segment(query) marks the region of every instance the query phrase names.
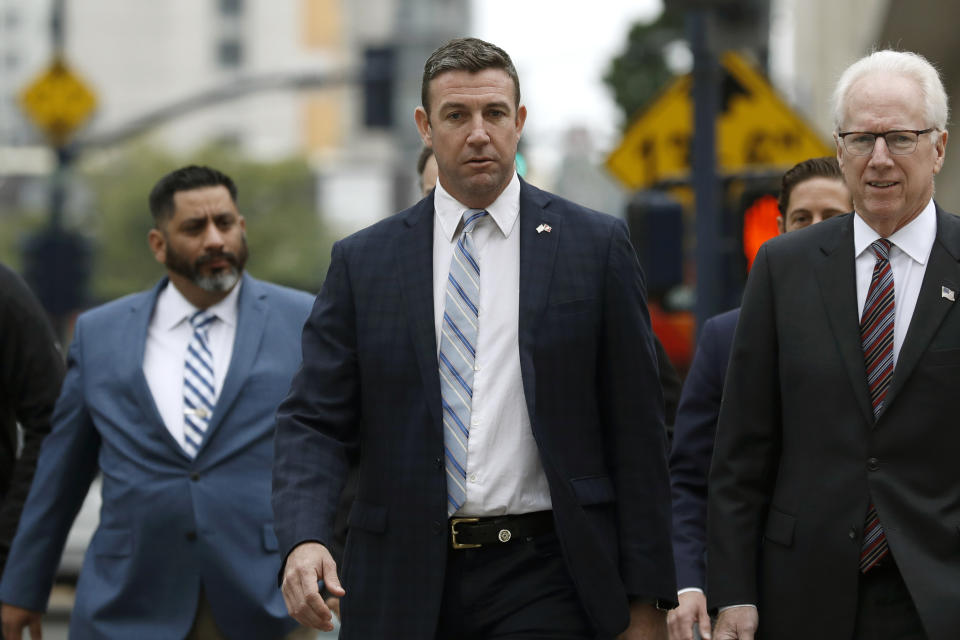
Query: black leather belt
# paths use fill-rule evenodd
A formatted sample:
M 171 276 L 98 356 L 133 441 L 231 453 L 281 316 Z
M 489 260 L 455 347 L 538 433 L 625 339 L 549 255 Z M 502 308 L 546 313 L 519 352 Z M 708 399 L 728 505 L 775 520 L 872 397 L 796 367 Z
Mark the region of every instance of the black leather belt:
M 453 518 L 449 519 L 451 545 L 453 549 L 464 549 L 477 548 L 487 545 L 496 545 L 529 538 L 547 533 L 554 529 L 552 511 L 541 511 L 526 514 L 476 518 Z

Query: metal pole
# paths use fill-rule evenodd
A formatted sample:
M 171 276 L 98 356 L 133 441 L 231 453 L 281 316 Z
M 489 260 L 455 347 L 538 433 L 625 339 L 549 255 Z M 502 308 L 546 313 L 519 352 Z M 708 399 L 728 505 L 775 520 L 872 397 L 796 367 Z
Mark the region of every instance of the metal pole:
M 50 215 L 49 226 L 52 231 L 59 231 L 63 224 L 63 214 L 66 196 L 66 185 L 70 162 L 72 154 L 67 153 L 62 143 L 57 143 L 54 148 L 56 159 L 56 168 L 51 176 L 50 191 Z M 51 41 L 54 63 L 62 62 L 65 58 L 64 52 L 65 42 L 65 0 L 54 0 L 52 6 L 51 23 Z
M 48 237 L 55 247 L 57 242 L 64 234 L 64 214 L 67 196 L 67 185 L 71 169 L 72 154 L 66 149 L 63 142 L 56 142 L 52 147 L 56 157 L 56 165 L 50 177 L 50 212 Z M 51 32 L 52 56 L 55 64 L 65 61 L 65 0 L 54 0 L 52 5 Z M 50 313 L 49 316 L 57 337 L 63 344 L 67 343 L 68 324 L 66 315 L 62 313 Z M 48 299 L 54 294 L 49 291 L 44 297 Z M 68 268 L 79 268 L 80 265 L 68 265 Z
M 716 54 L 711 47 L 711 18 L 709 9 L 701 7 L 688 12 L 688 30 L 694 58 L 693 79 L 694 125 L 692 170 L 696 212 L 696 291 L 695 314 L 698 332 L 708 318 L 721 311 L 721 272 L 720 245 L 722 230 L 720 192 L 716 169 L 715 126 L 719 103 L 720 69 Z

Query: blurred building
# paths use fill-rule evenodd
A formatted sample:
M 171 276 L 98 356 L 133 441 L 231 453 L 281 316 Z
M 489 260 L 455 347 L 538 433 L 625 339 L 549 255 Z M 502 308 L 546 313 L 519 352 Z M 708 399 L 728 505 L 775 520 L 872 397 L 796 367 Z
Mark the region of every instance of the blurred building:
M 826 135 L 832 134 L 833 122 L 830 104 L 833 87 L 843 70 L 852 62 L 875 49 L 891 48 L 915 51 L 929 58 L 940 70 L 954 111 L 960 104 L 960 58 L 956 53 L 956 25 L 960 19 L 960 4 L 951 0 L 914 0 L 910 2 L 891 0 L 772 0 L 773 19 L 775 23 L 771 52 L 780 47 L 781 65 L 785 70 L 778 79 L 783 91 L 792 97 L 802 113 L 809 114 L 816 126 Z M 960 213 L 960 145 L 948 143 L 946 163 L 937 180 L 937 201 L 948 210 Z
M 28 124 L 16 103 L 16 97 L 20 90 L 43 65 L 49 61 L 49 0 L 0 0 L 0 203 L 21 199 L 20 191 L 30 182 L 28 177 L 47 173 L 52 165 L 52 157 L 40 144 L 40 137 Z
M 28 82 L 32 73 L 41 68 L 49 56 L 49 17 L 48 0 L 0 0 L 0 144 L 7 146 L 16 145 L 23 146 L 37 139 L 27 125 L 14 101 L 19 88 Z
M 619 216 L 624 215 L 628 199 L 628 193 L 610 174 L 601 163 L 600 156 L 595 149 L 594 139 L 588 128 L 581 126 L 573 126 L 568 129 L 563 137 L 563 154 L 556 172 L 556 178 L 552 190 L 556 194 L 593 209 Z
M 65 1 L 65 50 L 68 63 L 98 95 L 97 114 L 79 137 L 90 139 L 110 134 L 143 116 L 219 88 L 227 92 L 250 79 L 292 76 L 302 72 L 323 72 L 334 78 L 360 76 L 368 48 L 386 49 L 395 65 L 393 104 L 382 107 L 394 113 L 393 126 L 371 128 L 365 123 L 364 96 L 360 83 L 339 81 L 312 89 L 262 91 L 187 111 L 148 132 L 149 141 L 179 155 L 214 142 L 227 142 L 249 157 L 267 160 L 305 153 L 315 165 L 318 181 L 318 209 L 335 222 L 356 227 L 386 215 L 413 196 L 416 141 L 412 113 L 419 100 L 419 83 L 423 60 L 440 42 L 469 31 L 469 0 L 89 0 Z M 51 62 L 50 16 L 53 0 L 0 0 L 0 146 L 23 152 L 25 145 L 40 142 L 38 134 L 25 123 L 14 101 L 21 88 Z

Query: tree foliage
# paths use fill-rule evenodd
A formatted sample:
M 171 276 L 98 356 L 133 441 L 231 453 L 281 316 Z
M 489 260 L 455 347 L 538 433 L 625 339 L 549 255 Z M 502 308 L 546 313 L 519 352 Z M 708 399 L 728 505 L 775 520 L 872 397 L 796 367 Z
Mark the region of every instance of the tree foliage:
M 684 38 L 683 13 L 666 8 L 654 22 L 638 22 L 631 27 L 624 51 L 612 60 L 603 78 L 614 94 L 614 98 L 624 117 L 623 122 L 625 129 L 640 110 L 649 104 L 669 83 L 673 76 L 665 60 L 665 48 L 670 44 Z
M 190 155 L 188 159 L 174 157 L 146 146 L 131 146 L 84 163 L 80 170 L 93 195 L 90 220 L 91 234 L 94 239 L 94 275 L 90 286 L 94 300 L 107 300 L 151 286 L 164 272 L 148 249 L 146 237 L 153 224 L 147 203 L 149 191 L 160 176 L 180 166 L 190 163 L 214 166 L 231 176 L 238 186 L 238 208 L 246 220 L 250 256 L 246 269 L 256 277 L 314 292 L 318 289 L 324 275 L 332 242 L 316 212 L 315 181 L 305 160 L 294 158 L 272 163 L 257 162 L 243 158 L 228 146 L 214 146 Z

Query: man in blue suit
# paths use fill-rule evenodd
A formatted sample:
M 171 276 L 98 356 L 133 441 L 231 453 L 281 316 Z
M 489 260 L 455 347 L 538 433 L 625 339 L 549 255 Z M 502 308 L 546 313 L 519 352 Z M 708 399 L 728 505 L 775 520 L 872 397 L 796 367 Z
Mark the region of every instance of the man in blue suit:
M 300 361 L 299 336 L 312 302 L 307 294 L 262 282 L 243 273 L 247 252 L 244 220 L 236 206 L 237 190 L 231 178 L 211 168 L 188 166 L 162 177 L 151 193 L 150 206 L 156 225 L 147 238 L 155 258 L 167 267 L 167 276 L 151 290 L 123 298 L 80 315 L 69 354 L 68 371 L 53 417 L 53 430 L 44 443 L 37 470 L 0 587 L 4 638 L 19 639 L 27 626 L 36 639 L 66 535 L 97 470 L 103 477 L 100 523 L 87 552 L 77 586 L 70 633 L 72 639 L 132 638 L 261 639 L 299 636 L 304 633 L 287 614 L 272 582 L 280 561 L 269 500 L 273 416 Z
M 525 118 L 516 70 L 502 48 L 468 37 L 441 46 L 426 62 L 416 122 L 424 143 L 433 148 L 440 174 L 433 196 L 336 244 L 325 284 L 303 333 L 303 365 L 278 413 L 273 503 L 285 566 L 281 574 L 283 595 L 293 616 L 306 625 L 329 629 L 331 615 L 318 591 L 318 577 L 342 602 L 341 639 L 526 638 L 666 638 L 665 614 L 657 609 L 675 600 L 662 401 L 642 275 L 623 222 L 590 211 L 520 181 L 513 162 Z M 346 470 L 356 457 L 359 477 L 341 567 L 327 551 Z
M 670 640 L 693 640 L 695 625 L 703 638 L 710 638 L 710 620 L 707 614 L 705 587 L 706 520 L 707 516 L 707 481 L 714 444 L 726 372 L 740 309 L 735 309 L 707 319 L 702 329 L 695 356 L 683 388 L 677 415 L 670 459 L 670 470 L 673 498 L 673 536 L 680 606 L 668 613 Z M 798 230 L 851 210 L 852 200 L 835 157 L 821 157 L 800 162 L 785 173 L 782 179 L 778 203 L 780 212 L 777 221 L 780 234 Z

